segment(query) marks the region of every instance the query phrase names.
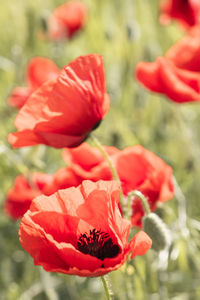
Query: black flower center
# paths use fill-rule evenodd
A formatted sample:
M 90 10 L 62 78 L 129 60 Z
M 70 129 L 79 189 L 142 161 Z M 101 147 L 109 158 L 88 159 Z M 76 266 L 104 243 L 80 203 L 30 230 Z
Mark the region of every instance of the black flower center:
M 90 230 L 89 234 L 85 233 L 80 235 L 79 240 L 78 238 L 77 246 L 79 250 L 80 251 L 85 254 L 88 254 L 97 258 L 103 261 L 106 258 L 112 258 L 116 256 L 120 251 L 120 249 L 118 245 L 113 244 L 113 242 L 108 233 L 103 232 L 99 230 L 93 229 L 94 230 Z

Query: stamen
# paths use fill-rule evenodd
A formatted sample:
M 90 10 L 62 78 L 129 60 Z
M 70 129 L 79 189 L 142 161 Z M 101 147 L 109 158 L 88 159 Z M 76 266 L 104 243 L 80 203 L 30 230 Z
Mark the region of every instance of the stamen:
M 114 245 L 113 242 L 108 233 L 103 232 L 99 230 L 93 229 L 94 230 L 90 230 L 89 234 L 85 233 L 80 235 L 77 244 L 78 249 L 83 253 L 96 257 L 103 261 L 106 258 L 112 258 L 116 256 L 117 256 L 120 251 L 120 249 L 118 245 Z

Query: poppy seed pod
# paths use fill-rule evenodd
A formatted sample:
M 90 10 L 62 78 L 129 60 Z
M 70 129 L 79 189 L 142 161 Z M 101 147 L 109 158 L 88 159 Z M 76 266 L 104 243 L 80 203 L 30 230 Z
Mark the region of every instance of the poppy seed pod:
M 146 233 L 151 237 L 152 241 L 152 248 L 157 251 L 160 251 L 167 247 L 170 243 L 170 238 L 168 230 L 165 223 L 159 218 L 159 216 L 154 213 L 150 213 L 143 218 L 143 228 Z

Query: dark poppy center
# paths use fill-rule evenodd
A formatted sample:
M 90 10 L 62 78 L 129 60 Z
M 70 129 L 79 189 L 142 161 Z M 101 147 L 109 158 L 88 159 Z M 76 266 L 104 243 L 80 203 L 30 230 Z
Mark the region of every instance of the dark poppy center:
M 103 232 L 99 230 L 93 229 L 94 230 L 90 230 L 89 234 L 85 233 L 80 235 L 79 240 L 78 238 L 77 246 L 79 250 L 80 251 L 85 254 L 88 254 L 97 258 L 103 261 L 106 258 L 112 258 L 116 256 L 120 251 L 120 249 L 118 245 L 113 244 L 113 242 L 108 233 Z

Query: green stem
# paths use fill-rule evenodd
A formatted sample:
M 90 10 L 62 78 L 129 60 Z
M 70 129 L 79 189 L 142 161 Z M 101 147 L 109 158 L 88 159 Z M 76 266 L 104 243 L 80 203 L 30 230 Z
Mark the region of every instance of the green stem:
M 123 194 L 121 186 L 121 183 L 117 172 L 109 156 L 102 145 L 96 137 L 91 133 L 90 136 L 93 141 L 97 147 L 103 155 L 108 164 L 110 169 L 112 173 L 113 179 L 117 181 L 120 185 L 120 202 L 122 210 L 123 212 L 124 210 L 124 203 Z
M 135 191 L 130 192 L 128 196 L 128 204 L 126 213 L 127 212 L 128 214 L 128 209 L 130 209 L 131 201 L 130 202 L 131 197 L 135 196 L 139 198 L 141 200 L 144 210 L 147 216 L 150 212 L 151 212 L 149 206 L 147 199 L 140 191 L 135 190 Z
M 28 168 L 24 163 L 21 157 L 15 153 L 15 152 L 10 149 L 0 141 L 0 156 L 3 155 L 5 155 L 18 171 L 18 172 L 22 174 L 27 173 L 29 169 Z
M 174 182 L 175 191 L 174 193 L 176 198 L 178 202 L 178 224 L 182 235 L 188 238 L 189 232 L 187 225 L 187 213 L 186 202 L 187 202 L 185 197 L 175 177 L 173 175 L 173 184 Z
M 120 184 L 120 180 L 116 170 L 111 161 L 109 156 L 105 150 L 102 145 L 96 137 L 92 134 L 90 134 L 90 138 L 91 137 L 93 141 L 101 152 L 108 163 L 112 173 L 113 177 L 113 179 L 119 182 Z
M 44 293 L 45 293 L 48 300 L 57 300 L 59 299 L 54 287 L 53 286 L 53 278 L 52 280 L 51 274 L 45 271 L 41 268 L 40 269 L 40 279 L 43 286 Z
M 107 300 L 111 300 L 112 298 L 111 297 L 112 293 L 109 288 L 108 285 L 108 280 L 103 276 L 101 276 L 101 278 L 104 288 Z
M 127 199 L 127 203 L 126 207 L 125 216 L 126 220 L 127 218 L 128 220 L 131 215 L 131 205 L 132 201 L 131 201 L 133 197 L 133 194 L 130 192 L 128 195 Z

